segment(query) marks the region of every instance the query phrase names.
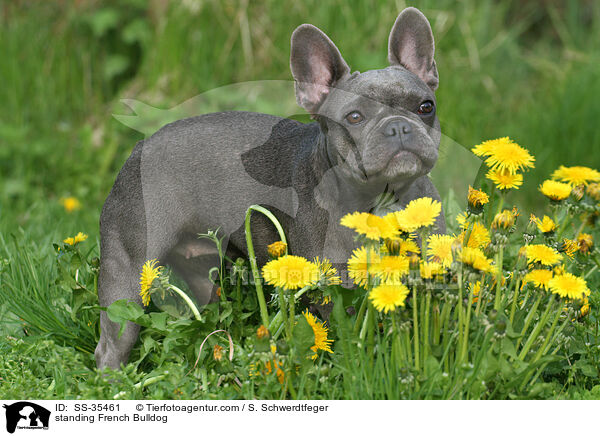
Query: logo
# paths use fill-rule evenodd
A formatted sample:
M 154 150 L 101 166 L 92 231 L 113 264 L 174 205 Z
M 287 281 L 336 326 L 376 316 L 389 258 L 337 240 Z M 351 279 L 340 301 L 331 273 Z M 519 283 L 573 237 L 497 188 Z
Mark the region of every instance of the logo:
M 50 416 L 51 412 L 43 407 L 31 402 L 22 401 L 7 405 L 2 405 L 6 410 L 6 428 L 9 433 L 14 433 L 16 429 L 48 429 Z

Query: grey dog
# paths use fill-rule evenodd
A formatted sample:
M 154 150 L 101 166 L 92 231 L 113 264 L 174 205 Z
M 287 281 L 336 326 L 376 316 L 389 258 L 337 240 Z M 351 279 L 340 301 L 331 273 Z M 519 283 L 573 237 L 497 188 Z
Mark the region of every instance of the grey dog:
M 298 26 L 291 38 L 291 69 L 296 85 L 296 100 L 316 121 L 308 124 L 264 114 L 245 112 L 212 113 L 171 123 L 137 145 L 121 170 L 103 208 L 100 221 L 101 259 L 98 293 L 101 305 L 106 306 L 121 298 L 140 303 L 138 279 L 142 264 L 150 258 L 169 265 L 186 283 L 199 304 L 209 303 L 214 294 L 208 271 L 218 263 L 214 244 L 197 238 L 197 234 L 220 228 L 225 233 L 228 253 L 247 254 L 243 228 L 244 211 L 252 204 L 261 204 L 269 208 L 281 222 L 287 234 L 290 251 L 305 258 L 326 257 L 341 267 L 356 246 L 351 231 L 338 225 L 342 216 L 353 211 L 372 211 L 382 197 L 386 195 L 392 208 L 400 209 L 414 199 L 427 196 L 439 200 L 439 196 L 428 176 L 437 159 L 440 135 L 434 92 L 439 84 L 434 55 L 434 40 L 429 22 L 418 9 L 408 8 L 399 15 L 389 35 L 388 57 L 390 65 L 384 69 L 352 73 L 336 47 L 322 31 L 309 24 Z M 140 328 L 131 322 L 119 337 L 119 326 L 101 314 L 101 337 L 95 352 L 97 366 L 117 368 L 126 363 Z M 279 239 L 273 227 L 263 215 L 255 214 L 252 219 L 253 235 L 259 262 L 267 260 L 266 245 Z M 445 224 L 441 214 L 436 224 L 438 232 L 445 232 Z

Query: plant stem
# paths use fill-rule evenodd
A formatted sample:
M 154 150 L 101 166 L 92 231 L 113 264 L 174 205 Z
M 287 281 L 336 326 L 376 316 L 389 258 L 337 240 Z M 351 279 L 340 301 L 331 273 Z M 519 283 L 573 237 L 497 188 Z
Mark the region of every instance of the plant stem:
M 552 324 L 543 344 L 539 349 L 531 363 L 538 361 L 537 360 L 541 358 L 549 344 L 551 339 L 553 339 L 553 334 L 557 324 L 565 306 L 563 302 L 559 307 L 555 316 Z M 568 316 L 566 320 L 568 322 Z
M 526 332 L 534 317 L 537 311 L 537 309 L 541 301 L 542 297 L 541 293 L 534 303 L 531 309 L 527 315 L 525 321 L 524 325 L 521 331 L 520 337 L 518 338 L 517 343 L 515 348 L 518 349 L 518 348 L 522 341 Z
M 513 322 L 516 309 L 517 302 L 520 289 L 520 278 L 516 279 L 516 283 L 513 294 L 513 299 L 511 307 L 510 318 L 510 320 L 511 326 Z
M 261 317 L 263 325 L 268 326 L 269 324 L 269 318 L 268 311 L 264 295 L 260 274 L 258 268 L 255 252 L 252 240 L 251 227 L 251 217 L 252 211 L 260 212 L 269 218 L 276 228 L 282 242 L 287 243 L 283 229 L 276 217 L 267 209 L 258 205 L 252 205 L 247 209 L 245 219 L 245 235 L 249 258 L 255 284 L 256 291 L 260 309 Z
M 353 330 L 354 337 L 355 336 L 359 333 L 362 322 L 365 315 L 366 310 L 368 302 L 368 298 L 369 297 L 365 296 L 361 305 L 359 309 Z
M 425 363 L 429 353 L 429 344 L 430 346 L 429 337 L 429 324 L 431 300 L 431 292 L 427 290 L 426 294 L 425 305 L 425 315 L 423 325 L 423 363 L 424 363 L 423 367 L 425 368 Z
M 564 231 L 570 222 L 571 220 L 571 216 L 567 213 L 565 218 L 561 226 L 558 231 L 556 236 L 556 240 L 560 242 L 562 235 Z
M 295 297 L 293 293 L 291 296 L 291 300 L 289 306 L 289 328 L 290 340 L 293 334 L 293 330 L 295 322 Z
M 546 309 L 529 337 L 526 342 L 518 356 L 520 360 L 524 359 L 534 343 L 542 329 L 545 325 L 550 311 L 554 304 L 554 296 L 551 294 L 549 303 L 547 305 Z
M 574 236 L 573 235 L 573 240 L 577 240 L 577 239 L 584 227 L 585 227 L 588 214 L 589 213 L 585 212 L 580 216 L 581 223 Z
M 447 319 L 451 309 L 451 304 L 446 301 L 445 301 L 442 309 L 439 321 L 439 329 L 435 332 L 434 333 L 434 344 L 438 345 L 440 341 L 440 337 L 444 329 L 446 322 Z
M 465 361 L 467 354 L 468 345 L 469 337 L 469 332 L 470 322 L 472 307 L 472 303 L 474 287 L 473 285 L 469 294 L 468 305 L 467 309 L 466 320 L 464 330 L 462 348 L 460 359 L 461 362 Z
M 412 364 L 412 349 L 410 339 L 410 335 L 408 330 L 407 328 L 404 332 L 404 336 L 405 348 L 407 359 L 407 364 L 410 365 Z
M 458 279 L 458 300 L 456 308 L 457 310 L 457 320 L 458 340 L 459 350 L 461 349 L 463 340 L 463 332 L 462 328 L 463 324 L 463 292 L 463 284 L 462 271 L 459 271 L 457 279 Z M 461 353 L 457 353 L 456 357 L 459 358 L 460 354 Z
M 287 310 L 284 292 L 283 288 L 277 286 L 277 294 L 278 292 L 280 311 L 281 311 L 286 333 L 287 341 L 291 341 L 292 337 L 291 335 L 290 322 L 289 318 L 285 316 Z
M 502 244 L 497 255 L 496 264 L 498 271 L 496 277 L 496 293 L 495 298 L 494 309 L 498 311 L 500 307 L 502 291 L 502 286 L 503 264 L 503 255 L 504 247 Z
M 414 355 L 415 368 L 418 372 L 420 367 L 419 350 L 419 336 L 418 313 L 418 300 L 417 295 L 416 288 L 413 288 L 413 299 L 412 303 L 413 309 L 413 329 L 414 351 Z
M 435 298 L 433 302 L 433 307 L 432 311 L 433 315 L 433 328 L 432 337 L 434 346 L 439 344 L 439 335 L 441 326 L 440 321 L 439 299 Z
M 199 312 L 196 306 L 193 302 L 188 296 L 187 294 L 177 287 L 173 285 L 169 285 L 169 289 L 170 289 L 177 293 L 185 302 L 190 308 L 192 311 L 196 320 L 200 321 L 202 320 Z

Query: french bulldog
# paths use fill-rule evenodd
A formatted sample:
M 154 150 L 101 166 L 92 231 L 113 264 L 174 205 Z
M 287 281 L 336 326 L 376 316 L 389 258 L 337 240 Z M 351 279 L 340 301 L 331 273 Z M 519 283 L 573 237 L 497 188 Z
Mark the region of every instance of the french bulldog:
M 307 123 L 252 112 L 224 112 L 207 114 L 171 123 L 137 145 L 121 170 L 103 208 L 100 221 L 101 257 L 98 289 L 100 304 L 106 306 L 121 298 L 141 303 L 138 280 L 143 263 L 151 258 L 171 267 L 187 284 L 199 305 L 209 303 L 215 294 L 208 270 L 218 264 L 218 254 L 212 241 L 197 238 L 198 234 L 219 228 L 231 256 L 247 255 L 243 224 L 246 209 L 253 204 L 261 204 L 271 210 L 284 226 L 291 253 L 308 258 L 326 257 L 343 271 L 345 262 L 356 247 L 352 231 L 339 226 L 341 216 L 356 211 L 374 211 L 385 197 L 388 209 L 399 210 L 415 198 L 428 197 L 439 200 L 439 195 L 428 176 L 436 161 L 441 137 L 434 93 L 438 86 L 438 74 L 434 57 L 434 40 L 429 22 L 419 10 L 407 7 L 397 18 L 388 40 L 388 67 L 361 73 L 351 71 L 333 42 L 318 28 L 308 24 L 301 25 L 292 33 L 290 62 L 298 103 L 316 121 Z M 118 324 L 101 314 L 101 336 L 95 352 L 97 366 L 117 368 L 126 361 L 138 337 L 139 327 L 130 322 L 120 337 Z M 269 259 L 265 247 L 279 238 L 271 223 L 261 213 L 251 218 L 253 239 L 260 264 Z M 442 213 L 436 223 L 436 232 L 445 232 L 444 218 Z

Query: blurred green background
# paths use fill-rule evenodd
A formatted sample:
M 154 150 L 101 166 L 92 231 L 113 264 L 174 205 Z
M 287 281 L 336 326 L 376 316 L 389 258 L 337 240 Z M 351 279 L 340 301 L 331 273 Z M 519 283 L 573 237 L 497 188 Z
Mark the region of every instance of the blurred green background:
M 436 58 L 441 81 L 438 93 L 438 112 L 444 134 L 468 148 L 486 139 L 509 135 L 536 155 L 536 169 L 526 174 L 524 187 L 517 193 L 534 206 L 541 197 L 535 189 L 559 164 L 600 167 L 598 118 L 600 114 L 600 2 L 593 0 L 446 0 L 405 2 L 365 0 L 264 1 L 204 0 L 35 1 L 1 0 L 0 5 L 0 231 L 0 257 L 8 255 L 8 234 L 20 234 L 19 240 L 31 249 L 38 247 L 40 259 L 49 252 L 49 243 L 82 231 L 96 239 L 100 209 L 119 170 L 135 144 L 143 135 L 121 124 L 111 114 L 131 114 L 119 99 L 132 98 L 160 108 L 169 108 L 210 89 L 242 81 L 277 79 L 289 80 L 289 39 L 294 28 L 305 21 L 319 26 L 335 41 L 353 71 L 386 67 L 387 35 L 397 15 L 405 6 L 418 6 L 431 21 L 436 41 Z M 67 214 L 58 200 L 73 195 L 82 203 L 82 209 Z

